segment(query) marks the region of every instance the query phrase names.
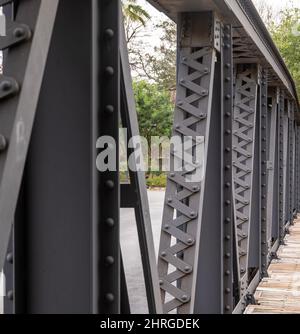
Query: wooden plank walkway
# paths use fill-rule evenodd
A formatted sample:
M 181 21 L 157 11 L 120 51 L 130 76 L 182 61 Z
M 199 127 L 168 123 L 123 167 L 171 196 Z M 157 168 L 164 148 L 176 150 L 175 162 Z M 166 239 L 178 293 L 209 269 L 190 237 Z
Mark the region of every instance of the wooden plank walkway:
M 249 305 L 244 314 L 300 314 L 300 216 L 297 217 L 294 225 L 289 228 L 290 233 L 285 238 L 285 245 L 279 247 L 277 254 L 278 255 L 278 259 L 272 261 L 268 270 L 269 277 L 262 280 L 257 289 L 255 295 L 255 299 L 258 305 Z

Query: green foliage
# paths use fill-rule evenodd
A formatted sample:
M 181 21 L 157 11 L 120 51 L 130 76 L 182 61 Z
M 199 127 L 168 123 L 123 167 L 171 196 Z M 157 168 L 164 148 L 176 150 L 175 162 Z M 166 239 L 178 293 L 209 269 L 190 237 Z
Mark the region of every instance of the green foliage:
M 138 5 L 135 0 L 127 0 L 123 5 L 123 11 L 125 18 L 133 22 L 139 23 L 143 26 L 145 26 L 148 19 L 149 21 L 150 17 L 150 16 L 147 11 L 142 8 L 142 6 Z
M 162 174 L 156 175 L 151 174 L 147 179 L 146 182 L 148 187 L 153 188 L 166 188 L 167 178 L 165 173 L 160 173 Z
M 295 81 L 299 97 L 300 95 L 300 29 L 299 31 L 300 23 L 300 10 L 297 8 L 290 8 L 281 12 L 281 20 L 277 23 L 272 23 L 270 27 L 270 32 L 286 63 Z
M 171 136 L 172 120 L 173 110 L 174 106 L 171 102 L 170 93 L 160 88 L 158 84 L 150 83 L 146 81 L 138 81 L 133 84 L 140 130 L 140 134 L 148 140 L 149 144 L 151 140 L 151 136 Z

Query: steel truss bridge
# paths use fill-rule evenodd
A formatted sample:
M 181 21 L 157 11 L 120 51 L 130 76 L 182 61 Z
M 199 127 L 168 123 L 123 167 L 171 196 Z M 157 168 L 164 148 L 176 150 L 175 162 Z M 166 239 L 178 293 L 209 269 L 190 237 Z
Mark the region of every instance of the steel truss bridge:
M 158 263 L 155 255 L 144 174 L 140 172 L 130 172 L 130 184 L 120 184 L 118 172 L 98 172 L 95 164 L 97 153 L 96 140 L 101 136 L 112 136 L 118 144 L 120 118 L 130 137 L 138 134 L 138 123 L 135 108 L 119 0 L 1 0 L 7 20 L 7 35 L 0 38 L 0 47 L 4 56 L 4 71 L 0 83 L 0 263 L 6 275 L 5 313 L 131 313 L 120 246 L 120 207 L 129 207 L 135 210 L 149 309 L 149 313 L 242 313 L 248 304 L 255 303 L 253 294 L 260 281 L 268 275 L 268 267 L 299 209 L 300 155 L 299 105 L 293 80 L 251 1 L 233 0 L 153 0 L 149 2 L 176 22 L 178 27 L 178 71 L 177 96 L 174 119 L 174 135 L 203 137 L 201 161 L 196 161 L 194 168 L 201 168 L 203 177 L 199 182 L 186 182 L 184 172 L 169 172 L 163 215 Z M 177 157 L 171 152 L 171 161 Z

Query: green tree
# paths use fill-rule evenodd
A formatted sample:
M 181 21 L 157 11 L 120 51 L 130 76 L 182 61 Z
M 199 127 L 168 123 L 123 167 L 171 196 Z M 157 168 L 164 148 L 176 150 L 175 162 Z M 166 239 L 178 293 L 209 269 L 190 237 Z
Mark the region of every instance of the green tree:
M 297 8 L 290 8 L 281 12 L 280 16 L 281 16 L 279 23 L 272 22 L 270 29 L 271 34 L 285 61 L 295 81 L 297 90 L 300 97 L 300 28 L 300 10 Z
M 148 143 L 148 163 L 151 167 L 151 140 L 153 136 L 160 137 L 166 137 L 170 138 L 172 129 L 173 111 L 173 104 L 171 103 L 170 92 L 161 89 L 159 85 L 151 83 L 143 80 L 143 81 L 134 82 L 134 90 L 139 123 L 140 135 L 146 138 Z M 158 154 L 162 154 L 162 146 L 157 146 Z M 161 167 L 162 160 L 160 160 L 160 164 L 156 167 Z
M 170 92 L 163 90 L 161 90 L 158 84 L 150 83 L 147 81 L 144 80 L 140 81 L 136 81 L 133 85 L 136 103 L 137 112 L 139 120 L 140 134 L 147 139 L 149 144 L 151 140 L 151 136 L 171 136 L 171 132 L 173 116 L 173 105 L 170 101 Z

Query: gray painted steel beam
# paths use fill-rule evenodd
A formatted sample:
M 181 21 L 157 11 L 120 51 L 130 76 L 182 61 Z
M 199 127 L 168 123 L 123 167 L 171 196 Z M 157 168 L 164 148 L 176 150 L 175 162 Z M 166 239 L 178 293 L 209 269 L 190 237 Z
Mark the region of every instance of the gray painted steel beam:
M 196 143 L 198 158 L 194 163 L 193 172 L 187 172 L 187 163 L 176 156 L 176 152 L 172 151 L 171 160 L 171 166 L 174 166 L 174 162 L 180 163 L 183 168 L 182 172 L 172 170 L 168 177 L 159 252 L 158 270 L 164 307 L 163 312 L 168 313 L 175 309 L 179 313 L 194 313 L 196 304 L 199 303 L 199 296 L 197 292 L 197 286 L 198 266 L 200 260 L 199 256 L 202 244 L 203 228 L 208 222 L 203 222 L 203 215 L 205 198 L 209 192 L 206 187 L 207 173 L 209 173 L 208 156 L 210 149 L 210 137 L 212 110 L 212 103 L 214 91 L 215 60 L 216 52 L 211 42 L 207 46 L 207 35 L 215 36 L 215 31 L 210 29 L 216 25 L 212 22 L 206 26 L 200 25 L 206 32 L 199 28 L 199 21 L 207 22 L 207 13 L 197 15 L 181 14 L 179 22 L 178 83 L 173 136 L 192 136 L 194 143 L 198 136 L 200 142 Z M 200 178 L 194 183 L 190 183 L 187 176 L 194 173 Z M 185 152 L 194 156 L 195 151 L 192 147 Z M 219 243 L 220 238 L 216 243 L 208 241 L 211 245 Z M 209 310 L 208 300 L 206 300 L 207 310 Z M 221 285 L 214 288 L 221 289 Z M 219 224 L 220 220 L 214 223 Z
M 221 101 L 223 105 L 221 109 L 223 113 L 221 133 L 223 137 L 222 141 L 223 157 L 222 173 L 223 181 L 223 194 L 221 203 L 223 211 L 221 221 L 222 237 L 221 241 L 222 249 L 222 262 L 223 270 L 222 275 L 223 279 L 222 284 L 222 289 L 223 295 L 221 312 L 227 314 L 233 313 L 234 305 L 234 268 L 233 264 L 234 260 L 234 247 L 233 249 L 234 240 L 233 198 L 232 169 L 232 130 L 233 108 L 233 52 L 232 48 L 233 44 L 232 37 L 232 26 L 228 24 L 224 26 L 223 31 L 222 66 L 222 75 L 223 93 Z
M 158 314 L 162 313 L 162 307 L 157 269 L 150 214 L 147 191 L 144 171 L 140 171 L 135 165 L 133 167 L 136 172 L 130 172 L 131 187 L 134 187 L 136 201 L 134 206 L 142 260 L 148 305 L 149 314 Z M 121 115 L 123 123 L 128 132 L 128 138 L 138 138 L 139 134 L 139 129 L 137 116 L 131 75 L 124 29 L 122 23 L 120 34 L 120 47 L 121 69 Z M 136 155 L 136 151 L 127 153 Z M 136 163 L 138 157 L 131 162 Z
M 29 50 L 25 50 L 25 57 L 20 52 L 18 61 L 24 61 L 26 66 L 25 74 L 24 69 L 20 72 L 24 74 L 24 80 L 21 80 L 22 88 L 19 96 L 10 103 L 5 106 L 6 112 L 1 114 L 0 123 L 5 124 L 11 123 L 11 126 L 1 129 L 8 143 L 6 151 L 2 153 L 1 159 L 0 172 L 1 181 L 0 188 L 0 268 L 3 268 L 4 261 L 13 222 L 27 154 L 34 120 L 48 54 L 53 29 L 59 0 L 54 0 L 50 1 L 42 1 L 39 7 L 37 21 L 35 25 L 35 32 Z M 37 3 L 30 1 L 34 11 Z
M 120 195 L 119 172 L 119 162 L 117 158 L 116 171 L 99 172 L 94 165 L 93 182 L 93 286 L 92 292 L 93 313 L 116 314 L 121 313 L 120 248 Z M 93 62 L 92 74 L 93 80 L 93 140 L 94 144 L 102 136 L 108 136 L 114 139 L 116 144 L 112 153 L 119 157 L 119 130 L 120 108 L 120 54 L 119 50 L 120 36 L 120 0 L 92 0 Z M 99 151 L 100 147 L 94 147 L 93 155 L 95 162 Z

